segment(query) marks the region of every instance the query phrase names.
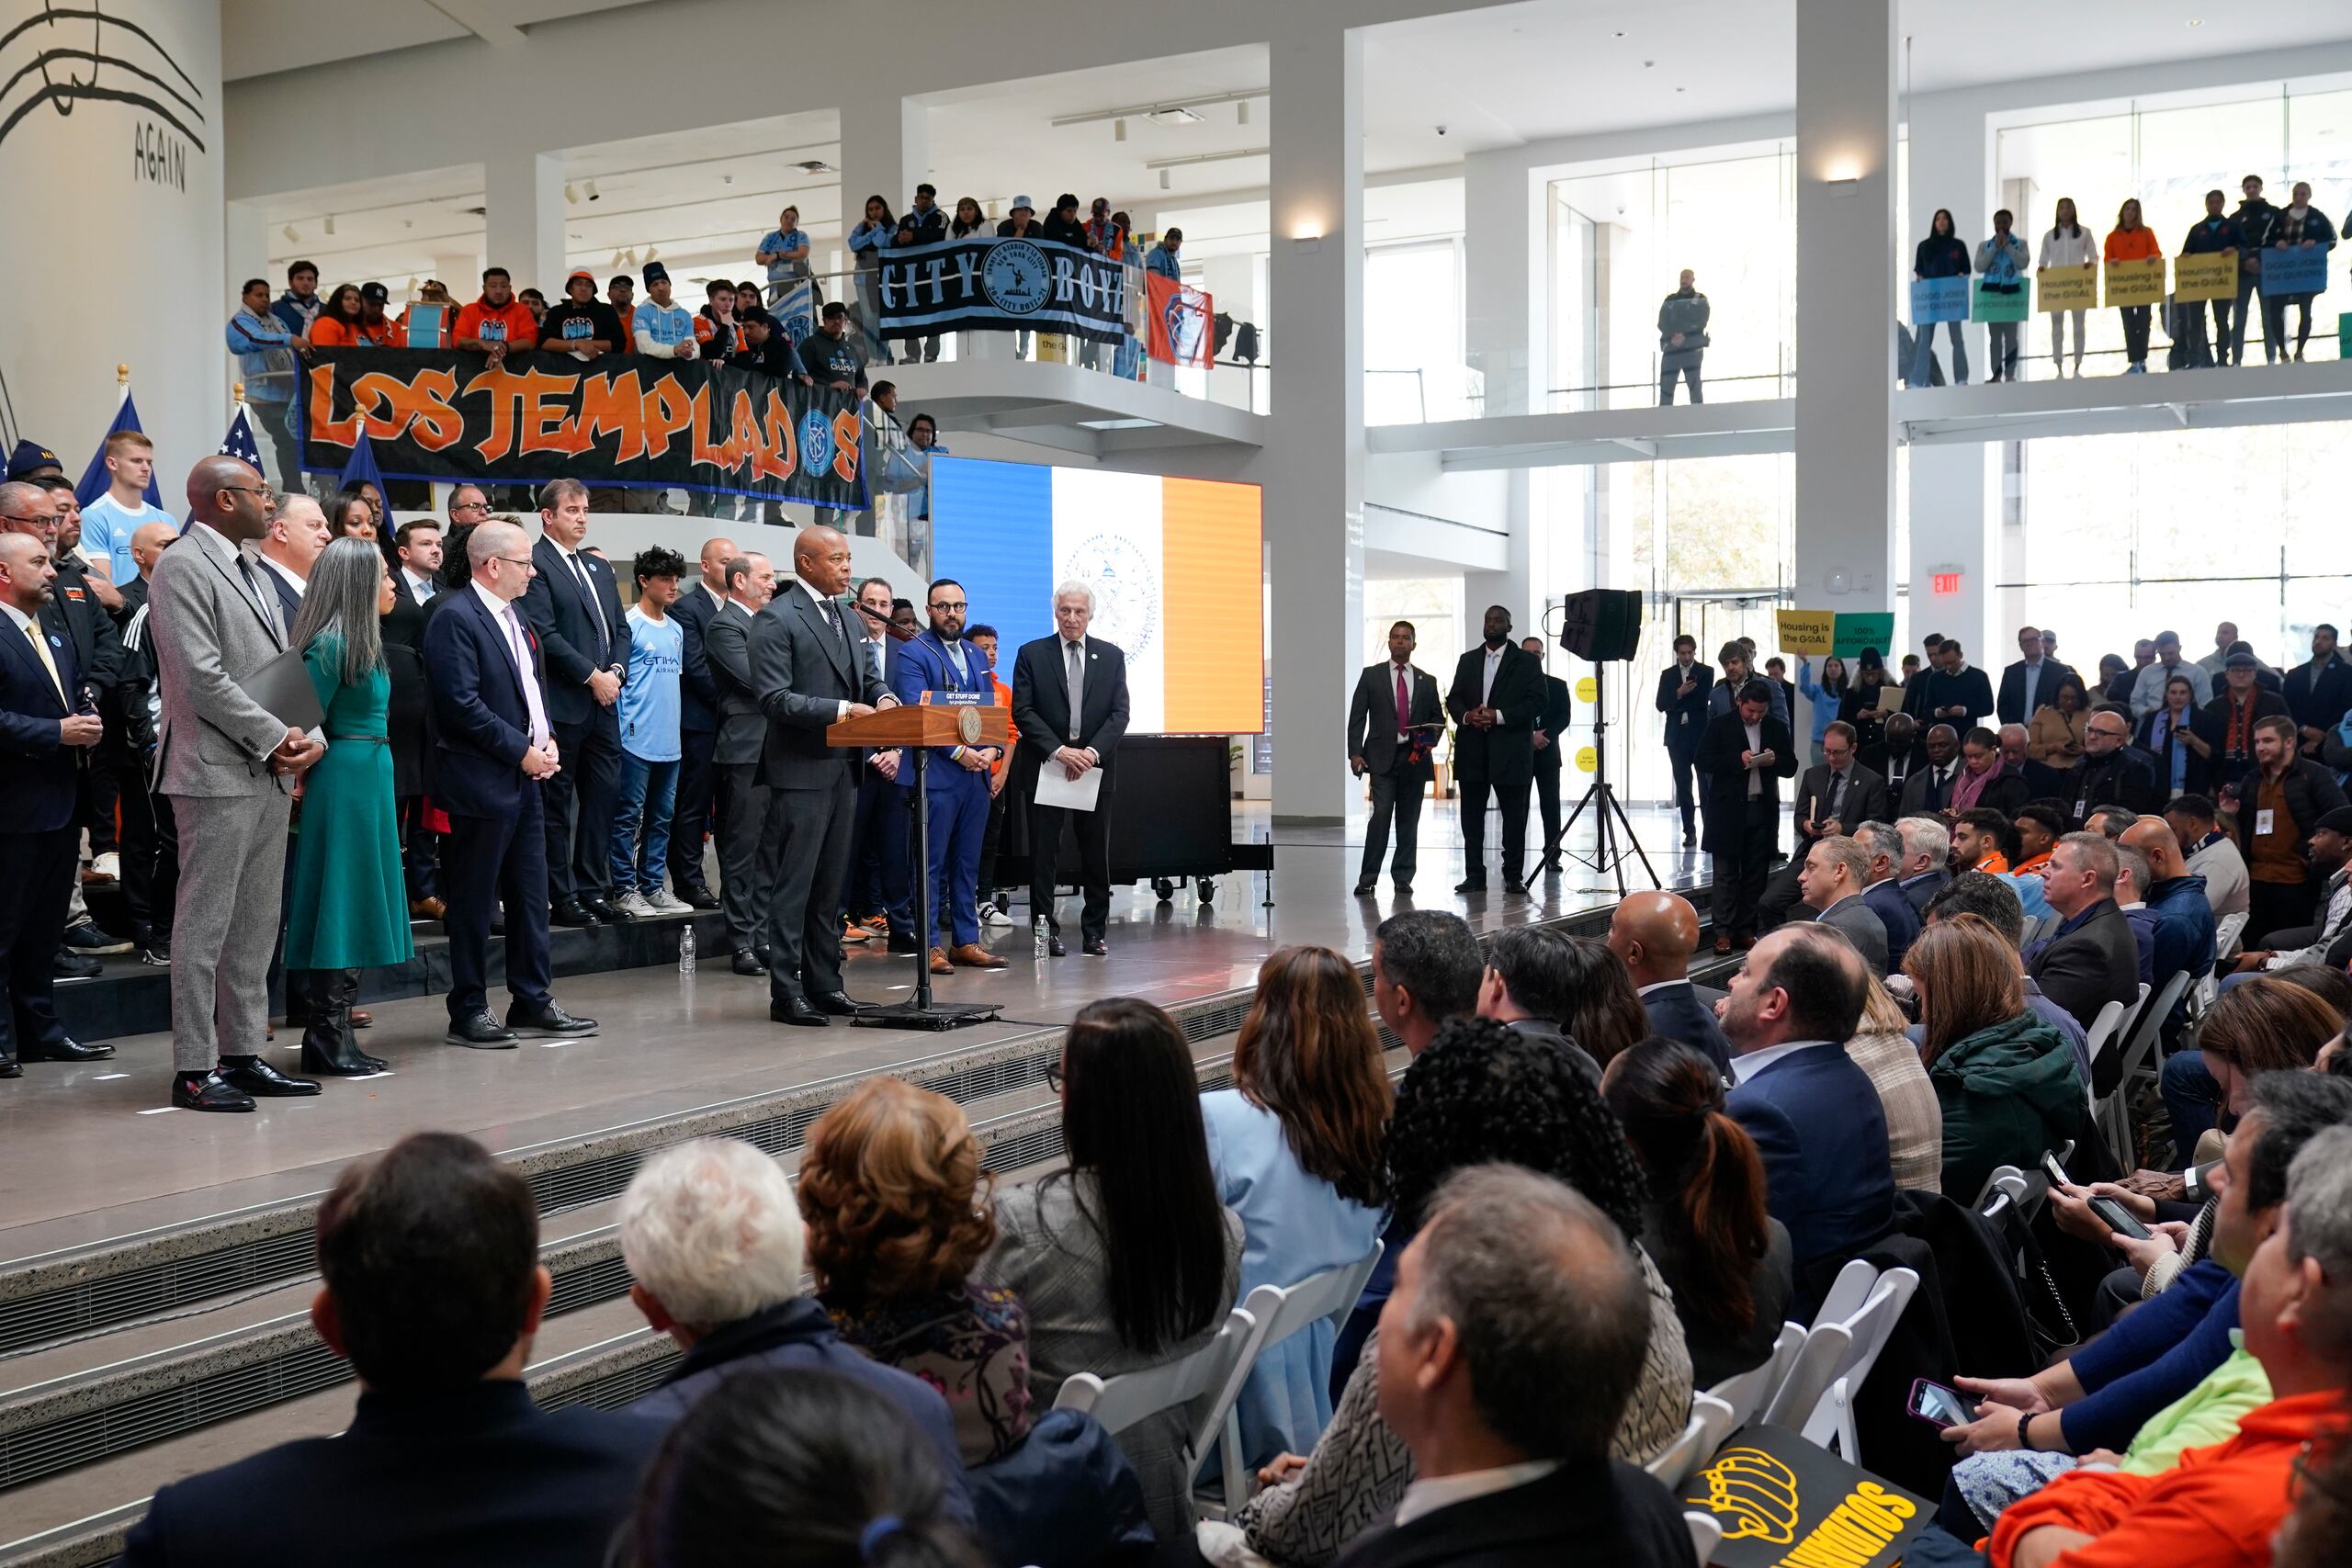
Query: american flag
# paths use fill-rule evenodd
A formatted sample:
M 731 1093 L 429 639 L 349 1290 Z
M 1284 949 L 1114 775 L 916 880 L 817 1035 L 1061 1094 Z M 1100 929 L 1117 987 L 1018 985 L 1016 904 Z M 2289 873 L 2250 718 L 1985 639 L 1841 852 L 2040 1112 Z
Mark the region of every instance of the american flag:
M 258 471 L 262 468 L 261 457 L 244 405 L 240 403 L 233 413 L 232 423 L 218 449 L 219 454 L 236 457 L 254 467 Z

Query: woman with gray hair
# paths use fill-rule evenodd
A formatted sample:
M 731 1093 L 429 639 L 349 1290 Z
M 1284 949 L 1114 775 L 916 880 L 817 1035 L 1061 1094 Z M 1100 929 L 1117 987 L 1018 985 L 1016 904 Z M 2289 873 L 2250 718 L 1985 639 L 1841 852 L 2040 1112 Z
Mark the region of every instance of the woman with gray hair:
M 304 1071 L 325 1076 L 361 1076 L 384 1070 L 386 1064 L 358 1050 L 350 1023 L 361 968 L 405 963 L 413 952 L 397 830 L 388 726 L 390 688 L 379 619 L 395 599 L 389 570 L 373 544 L 348 537 L 332 540 L 311 570 L 290 638 L 302 654 L 323 708 L 327 755 L 304 779 L 288 907 L 285 964 L 288 975 L 307 971 L 309 1022 L 301 1043 Z

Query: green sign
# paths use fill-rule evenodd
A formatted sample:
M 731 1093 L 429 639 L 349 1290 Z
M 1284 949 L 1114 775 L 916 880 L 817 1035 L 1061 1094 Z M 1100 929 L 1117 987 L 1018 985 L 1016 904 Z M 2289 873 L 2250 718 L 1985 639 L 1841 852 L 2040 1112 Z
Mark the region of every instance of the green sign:
M 2021 278 L 2013 290 L 1999 290 L 1981 282 L 1975 288 L 1973 320 L 1982 322 L 2022 322 L 2029 317 L 2030 306 L 2030 283 Z
M 1853 613 L 1838 611 L 1835 617 L 1832 654 L 1851 662 L 1866 648 L 1875 649 L 1884 657 L 1892 651 L 1894 615 L 1891 612 Z

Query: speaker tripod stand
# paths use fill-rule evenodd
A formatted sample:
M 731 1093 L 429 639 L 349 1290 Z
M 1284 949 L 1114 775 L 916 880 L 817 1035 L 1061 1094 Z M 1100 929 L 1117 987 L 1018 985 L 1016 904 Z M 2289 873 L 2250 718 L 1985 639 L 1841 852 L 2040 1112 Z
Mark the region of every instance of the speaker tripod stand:
M 1629 891 L 1623 864 L 1629 857 L 1637 859 L 1655 889 L 1663 886 L 1608 779 L 1605 662 L 1594 663 L 1595 694 L 1593 725 L 1595 757 L 1595 778 L 1563 825 L 1557 852 L 1600 874 L 1612 875 L 1621 899 Z M 1589 807 L 1593 810 L 1596 833 L 1595 852 L 1589 858 L 1565 848 L 1576 824 Z

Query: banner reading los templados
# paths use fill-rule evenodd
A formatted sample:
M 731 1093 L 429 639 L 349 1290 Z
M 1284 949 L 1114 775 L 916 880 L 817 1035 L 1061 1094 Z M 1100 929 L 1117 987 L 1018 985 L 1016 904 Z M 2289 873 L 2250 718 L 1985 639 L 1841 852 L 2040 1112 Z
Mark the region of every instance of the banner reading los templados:
M 494 370 L 481 354 L 452 350 L 321 348 L 300 378 L 300 432 L 305 469 L 340 473 L 363 434 L 371 439 L 378 466 L 388 479 L 529 484 L 571 476 L 597 485 L 662 487 L 752 495 L 853 510 L 868 505 L 859 407 L 849 394 L 718 364 L 616 355 L 584 362 L 563 353 L 514 353 Z

